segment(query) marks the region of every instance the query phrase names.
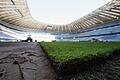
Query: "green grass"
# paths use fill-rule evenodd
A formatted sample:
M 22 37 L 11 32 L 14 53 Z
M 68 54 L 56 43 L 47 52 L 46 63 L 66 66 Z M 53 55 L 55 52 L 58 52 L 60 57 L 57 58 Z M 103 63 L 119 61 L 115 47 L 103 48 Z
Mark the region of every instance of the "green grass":
M 45 48 L 43 49 L 47 50 L 48 56 L 53 59 L 54 59 L 55 62 L 65 62 L 71 60 L 77 59 L 84 60 L 88 60 L 93 58 L 94 57 L 108 56 L 108 55 L 112 54 L 113 51 L 116 50 L 120 49 L 120 42 L 41 42 L 43 43 L 39 43 Z

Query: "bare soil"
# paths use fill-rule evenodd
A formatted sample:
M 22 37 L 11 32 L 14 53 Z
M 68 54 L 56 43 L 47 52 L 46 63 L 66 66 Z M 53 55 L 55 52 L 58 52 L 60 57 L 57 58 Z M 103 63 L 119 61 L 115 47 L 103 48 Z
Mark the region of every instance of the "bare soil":
M 51 66 L 46 56 L 42 50 L 37 43 L 18 42 L 16 43 L 0 43 L 0 80 L 55 80 L 56 76 L 56 75 L 53 68 Z

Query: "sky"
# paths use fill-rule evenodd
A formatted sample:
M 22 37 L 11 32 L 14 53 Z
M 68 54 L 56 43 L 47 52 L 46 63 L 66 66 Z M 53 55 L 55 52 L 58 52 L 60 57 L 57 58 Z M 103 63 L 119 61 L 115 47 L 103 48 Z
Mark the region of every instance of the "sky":
M 78 19 L 83 16 L 91 12 L 105 4 L 111 0 L 27 0 L 28 4 L 32 17 L 36 20 L 40 22 L 51 24 L 57 24 L 61 25 L 63 24 L 67 24 Z

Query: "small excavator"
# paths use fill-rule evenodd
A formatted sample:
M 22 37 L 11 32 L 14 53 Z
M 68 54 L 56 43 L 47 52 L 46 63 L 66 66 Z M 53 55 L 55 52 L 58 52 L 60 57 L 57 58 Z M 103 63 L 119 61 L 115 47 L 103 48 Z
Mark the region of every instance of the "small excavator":
M 33 38 L 32 40 L 31 35 L 28 35 L 27 39 L 26 40 L 22 40 L 22 42 L 33 42 Z

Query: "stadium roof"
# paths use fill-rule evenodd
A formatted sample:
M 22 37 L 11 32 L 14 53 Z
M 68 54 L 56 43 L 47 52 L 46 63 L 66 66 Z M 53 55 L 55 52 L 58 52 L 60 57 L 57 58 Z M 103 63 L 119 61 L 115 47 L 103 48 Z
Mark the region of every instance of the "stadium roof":
M 70 23 L 63 25 L 55 25 L 42 23 L 37 21 L 33 19 L 31 15 L 28 7 L 27 2 L 26 0 L 0 0 L 0 23 L 4 23 L 4 24 L 6 23 L 11 25 L 11 28 L 15 28 L 16 29 L 25 31 L 34 30 L 34 31 L 37 30 L 44 31 L 61 32 L 74 32 L 81 31 L 81 30 L 93 27 L 96 27 L 97 25 L 104 24 L 104 23 L 113 21 L 120 20 L 120 0 L 112 0 L 104 5 L 98 9 L 92 12 L 85 16 L 84 16 L 77 20 L 71 23 Z M 14 26 L 14 27 L 12 26 L 13 24 Z

